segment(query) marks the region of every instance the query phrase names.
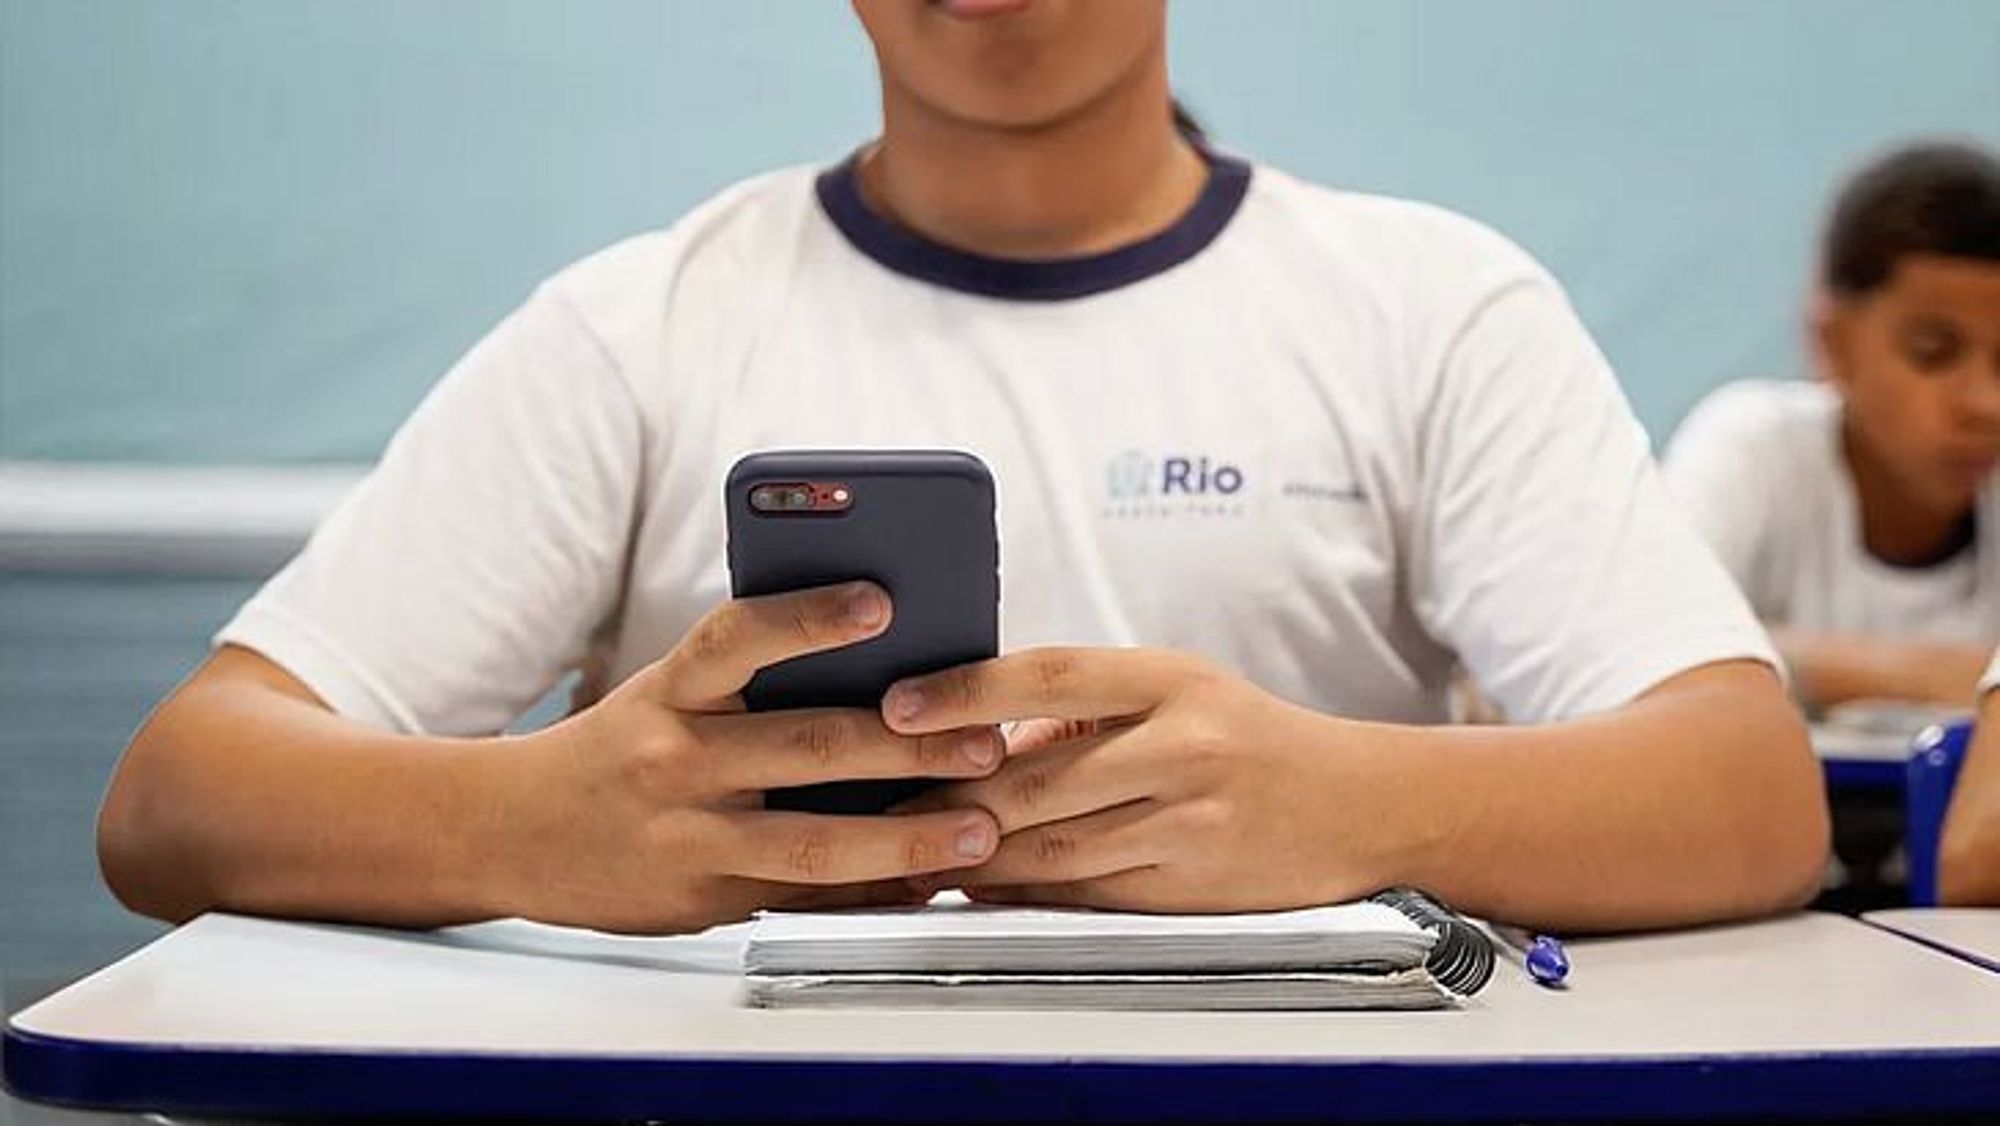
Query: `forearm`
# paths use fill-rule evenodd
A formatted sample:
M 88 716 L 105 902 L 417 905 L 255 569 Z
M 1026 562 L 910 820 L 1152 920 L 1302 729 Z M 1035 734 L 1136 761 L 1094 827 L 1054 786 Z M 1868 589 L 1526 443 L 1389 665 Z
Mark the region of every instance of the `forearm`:
M 217 677 L 211 663 L 154 713 L 135 739 L 111 784 L 99 822 L 99 853 L 106 880 L 123 903 L 143 913 L 178 922 L 209 909 L 426 927 L 468 921 L 496 914 L 491 848 L 504 814 L 499 766 L 517 748 L 505 740 L 447 740 L 394 735 L 363 727 L 254 675 Z M 216 661 L 237 666 L 262 659 L 226 651 Z
M 1767 668 L 1740 661 L 1691 670 L 1615 713 L 1538 727 L 1382 727 L 1377 768 L 1391 819 L 1385 837 L 1401 846 L 1391 862 L 1397 881 L 1424 887 L 1471 913 L 1567 931 L 1669 926 L 1751 915 L 1798 905 L 1809 897 L 1822 876 L 1828 829 L 1819 779 L 1800 720 Z
M 1795 691 L 1810 707 L 1825 708 L 1856 699 L 1875 698 L 1957 705 L 1970 699 L 1990 657 L 1990 648 L 1955 643 L 1918 641 L 1821 632 L 1779 630 L 1773 635 L 1793 674 Z
M 1979 715 L 1974 743 L 1962 765 L 1943 829 L 1939 853 L 1939 897 L 1945 904 L 2000 906 L 2000 691 L 1988 692 Z

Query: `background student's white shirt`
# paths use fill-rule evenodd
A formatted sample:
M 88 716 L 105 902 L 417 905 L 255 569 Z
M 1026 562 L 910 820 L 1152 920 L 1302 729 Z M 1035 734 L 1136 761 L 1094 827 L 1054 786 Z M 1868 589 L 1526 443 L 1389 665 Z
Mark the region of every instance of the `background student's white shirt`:
M 1787 628 L 1991 643 L 2000 638 L 2000 485 L 1989 484 L 1978 501 L 1976 538 L 1972 548 L 1937 566 L 1913 569 L 1886 565 L 1864 547 L 1851 476 L 1840 450 L 1840 403 L 1832 389 L 1818 382 L 1752 380 L 1726 385 L 1703 400 L 1679 427 L 1664 457 L 1669 482 L 1764 621 Z
M 2000 649 L 1996 649 L 1994 656 L 1979 685 L 1979 693 L 1982 697 L 1985 693 L 2000 689 Z
M 737 185 L 670 228 L 610 248 L 554 277 L 462 360 L 404 425 L 373 474 L 217 637 L 275 659 L 343 714 L 411 732 L 496 731 L 592 655 L 618 680 L 664 653 L 698 617 L 727 597 L 721 482 L 741 453 L 783 447 L 960 447 L 987 460 L 1000 486 L 1004 644 L 1170 645 L 1207 655 L 1281 696 L 1328 712 L 1393 721 L 1444 721 L 1456 661 L 1513 719 L 1536 722 L 1613 708 L 1688 667 L 1734 657 L 1776 662 L 1749 609 L 1669 498 L 1614 378 L 1551 277 L 1499 235 L 1437 208 L 1309 186 L 1271 168 L 1219 160 L 1204 199 L 1173 229 L 1139 247 L 1069 264 L 998 264 L 921 242 L 864 213 L 848 172 L 784 171 Z

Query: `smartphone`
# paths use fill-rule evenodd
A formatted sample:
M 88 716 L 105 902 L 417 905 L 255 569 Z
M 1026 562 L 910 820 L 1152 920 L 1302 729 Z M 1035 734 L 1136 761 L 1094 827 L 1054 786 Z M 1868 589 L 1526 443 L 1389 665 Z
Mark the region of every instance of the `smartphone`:
M 742 694 L 751 711 L 832 707 L 877 710 L 888 687 L 901 678 L 995 657 L 998 646 L 999 575 L 994 480 L 981 460 L 962 451 L 776 451 L 747 455 L 730 470 L 725 490 L 730 582 L 735 597 L 760 596 L 857 580 L 870 580 L 887 591 L 893 603 L 892 621 L 883 635 L 843 648 L 794 658 L 759 671 Z M 845 781 L 767 792 L 767 808 L 850 814 L 881 812 L 932 784 L 919 779 Z

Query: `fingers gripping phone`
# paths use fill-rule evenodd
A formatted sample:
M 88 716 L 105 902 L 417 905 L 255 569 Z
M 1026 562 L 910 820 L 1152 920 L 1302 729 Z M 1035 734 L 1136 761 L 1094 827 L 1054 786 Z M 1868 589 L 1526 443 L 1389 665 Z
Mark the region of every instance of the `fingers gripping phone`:
M 870 580 L 888 592 L 894 608 L 885 633 L 854 645 L 784 661 L 758 672 L 742 695 L 754 711 L 817 707 L 877 709 L 889 685 L 902 678 L 993 657 L 997 654 L 999 585 L 994 485 L 987 467 L 971 454 L 949 451 L 783 451 L 748 455 L 734 465 L 726 481 L 727 551 L 733 596 L 754 597 L 856 580 Z M 843 781 L 767 792 L 766 807 L 843 814 L 879 812 L 927 787 L 921 779 Z

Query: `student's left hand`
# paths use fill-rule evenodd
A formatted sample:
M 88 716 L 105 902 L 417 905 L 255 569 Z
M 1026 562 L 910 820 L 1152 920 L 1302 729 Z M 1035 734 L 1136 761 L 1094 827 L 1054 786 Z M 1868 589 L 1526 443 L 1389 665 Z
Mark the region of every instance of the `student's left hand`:
M 1136 649 L 1036 649 L 899 683 L 884 699 L 883 714 L 890 728 L 910 735 L 1019 720 L 1005 765 L 985 779 L 951 784 L 914 800 L 909 811 L 984 806 L 998 819 L 1004 837 L 985 865 L 927 879 L 925 887 L 961 886 L 975 899 L 1170 912 L 1205 912 L 1271 909 L 1344 901 L 1396 882 L 1408 833 L 1385 824 L 1400 777 L 1391 756 L 1369 753 L 1362 726 L 1292 705 L 1205 661 L 1176 652 Z

